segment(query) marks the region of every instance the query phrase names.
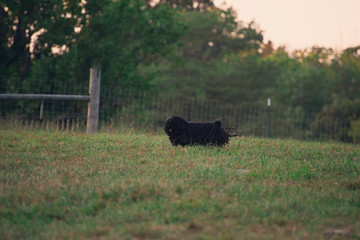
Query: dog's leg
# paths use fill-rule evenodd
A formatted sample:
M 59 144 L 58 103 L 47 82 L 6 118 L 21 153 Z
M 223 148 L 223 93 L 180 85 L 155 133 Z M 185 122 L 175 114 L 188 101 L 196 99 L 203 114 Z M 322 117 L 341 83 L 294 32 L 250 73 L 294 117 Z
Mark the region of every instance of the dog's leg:
M 181 146 L 185 146 L 191 144 L 189 139 L 188 139 L 184 133 L 183 133 L 178 136 L 179 142 L 179 143 Z
M 178 140 L 175 138 L 169 138 L 173 146 L 177 146 L 178 144 Z

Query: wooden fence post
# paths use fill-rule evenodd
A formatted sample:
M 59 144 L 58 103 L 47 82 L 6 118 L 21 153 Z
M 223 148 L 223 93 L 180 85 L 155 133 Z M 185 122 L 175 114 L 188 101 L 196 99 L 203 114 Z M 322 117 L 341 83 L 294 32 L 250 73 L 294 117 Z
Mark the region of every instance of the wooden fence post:
M 87 133 L 89 133 L 93 134 L 97 132 L 98 126 L 99 113 L 100 93 L 100 88 L 101 70 L 97 68 L 91 68 L 90 71 L 90 75 L 89 90 L 90 100 L 88 104 L 87 128 Z

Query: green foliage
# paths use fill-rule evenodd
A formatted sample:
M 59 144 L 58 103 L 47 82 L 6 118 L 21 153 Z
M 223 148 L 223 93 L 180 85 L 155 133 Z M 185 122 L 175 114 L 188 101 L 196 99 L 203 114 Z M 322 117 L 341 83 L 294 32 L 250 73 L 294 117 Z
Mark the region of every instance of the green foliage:
M 299 108 L 302 110 L 317 112 L 322 109 L 323 106 L 331 101 L 331 95 L 333 88 L 331 80 L 324 69 L 315 67 L 315 66 L 307 64 L 299 64 L 297 69 L 292 70 L 290 69 L 283 69 L 283 72 L 277 80 L 277 85 L 279 96 L 277 97 L 278 101 L 294 108 Z
M 247 73 L 246 71 L 255 67 L 250 66 L 255 62 L 260 61 L 257 54 L 253 55 L 251 53 L 257 53 L 263 39 L 262 33 L 253 22 L 247 24 L 237 21 L 235 12 L 231 9 L 225 10 L 221 10 L 217 8 L 211 8 L 203 12 L 193 11 L 181 12 L 188 25 L 186 33 L 180 40 L 180 45 L 176 54 L 157 65 L 140 69 L 146 73 L 157 72 L 155 79 L 155 84 L 158 90 L 163 94 L 194 96 L 201 98 L 211 98 L 216 95 L 215 99 L 228 101 L 230 99 L 240 96 L 239 100 L 253 100 L 256 96 L 241 96 L 239 87 L 243 81 L 250 81 L 254 79 L 247 76 L 254 74 L 255 71 Z M 236 58 L 237 53 L 245 53 L 249 55 L 246 59 Z M 267 78 L 259 81 L 267 81 Z M 228 95 L 228 89 L 232 92 Z M 253 85 L 259 86 L 255 82 Z M 227 94 L 218 94 L 227 92 Z
M 356 119 L 358 120 L 355 120 L 350 123 L 350 127 L 348 133 L 349 136 L 354 143 L 359 143 L 360 141 L 360 120 Z
M 341 55 L 340 57 L 334 60 L 332 65 L 332 69 L 340 80 L 340 82 L 336 92 L 335 93 L 341 97 L 347 98 L 353 100 L 360 97 L 360 46 L 357 47 L 346 49 Z
M 84 3 L 73 1 L 57 1 L 49 2 L 40 1 L 12 2 L 7 4 L 1 9 L 6 15 L 5 21 L 1 21 L 2 39 L 1 45 L 4 50 L 2 62 L 0 62 L 1 70 L 10 73 L 1 82 L 4 89 L 13 89 L 23 87 L 22 80 L 32 84 L 52 84 L 58 82 L 76 83 L 88 81 L 89 67 L 95 66 L 102 68 L 103 83 L 117 87 L 130 87 L 144 89 L 149 86 L 149 79 L 145 76 L 141 76 L 137 71 L 137 65 L 156 61 L 171 51 L 174 43 L 181 36 L 185 27 L 180 15 L 167 6 L 161 5 L 155 9 L 147 7 L 143 1 L 138 0 L 116 1 L 88 1 Z M 37 34 L 37 39 L 32 41 L 33 49 L 30 53 L 29 45 L 31 38 Z M 26 23 L 15 25 L 18 21 L 26 21 Z M 7 47 L 7 43 L 13 39 L 13 44 Z M 21 39 L 17 40 L 17 33 L 20 32 Z M 57 47 L 58 54 L 54 52 L 54 47 Z M 27 69 L 18 68 L 20 64 Z M 5 23 L 12 23 L 6 28 Z M 33 18 L 27 18 L 28 14 Z M 16 79 L 22 78 L 21 82 Z M 18 63 L 14 62 L 18 58 Z
M 80 0 L 53 0 L 49 1 L 39 0 L 18 0 L 16 1 L 0 1 L 0 88 L 4 91 L 15 89 L 19 90 L 22 81 L 28 77 L 31 72 L 32 61 L 41 58 L 55 56 L 50 50 L 54 47 L 70 46 L 76 34 L 74 30 L 81 18 L 81 13 Z
M 360 235 L 358 221 L 360 189 L 359 145 L 329 143 L 301 142 L 297 141 L 249 138 L 233 138 L 226 148 L 208 147 L 173 147 L 165 136 L 129 133 L 88 135 L 84 134 L 17 130 L 1 130 L 0 145 L 0 239 L 24 238 L 41 239 L 121 238 L 192 239 L 235 239 L 241 236 L 247 239 L 273 239 L 302 238 L 328 239 L 328 230 L 336 237 L 356 238 Z
M 263 59 L 258 56 L 246 56 L 242 58 L 235 55 L 227 56 L 221 62 L 217 62 L 209 67 L 206 72 L 204 78 L 204 87 L 206 95 L 208 99 L 217 99 L 223 101 L 237 103 L 251 103 L 264 102 L 267 94 L 270 98 L 270 91 L 275 85 L 277 73 L 274 64 L 271 62 Z
M 155 4 L 155 6 L 157 5 L 164 4 L 168 4 L 173 8 L 181 10 L 192 11 L 206 11 L 209 9 L 213 8 L 214 6 L 213 0 L 159 0 L 157 4 Z M 152 2 L 153 5 L 155 2 L 150 0 L 146 0 L 146 2 Z
M 104 85 L 111 85 L 125 87 L 130 87 L 144 89 L 148 83 L 137 72 L 137 67 L 140 63 L 144 64 L 155 61 L 164 55 L 171 51 L 172 45 L 182 33 L 184 28 L 181 18 L 176 12 L 165 6 L 160 6 L 155 9 L 147 8 L 142 1 L 134 0 L 129 1 L 119 1 L 113 2 L 105 6 L 101 15 L 93 17 L 92 21 L 82 30 L 78 44 L 79 54 L 90 65 L 100 66 L 103 73 L 102 77 Z
M 338 132 L 343 132 L 345 137 L 340 140 L 347 141 L 358 142 L 360 137 L 358 127 L 358 123 L 360 119 L 360 58 L 359 51 L 360 47 L 346 49 L 339 57 L 334 59 L 328 69 L 328 70 L 335 80 L 335 84 L 332 84 L 332 98 L 330 103 L 324 106 L 319 113 L 317 121 L 314 124 L 314 131 L 318 133 L 325 132 L 320 126 L 332 124 Z
M 261 31 L 257 28 L 256 24 L 252 22 L 246 25 L 242 22 L 237 21 L 235 12 L 231 9 L 225 10 L 221 10 L 213 7 L 211 10 L 203 12 L 192 11 L 183 13 L 185 19 L 188 23 L 189 28 L 187 30 L 185 35 L 181 40 L 182 45 L 179 49 L 180 53 L 179 54 L 185 58 L 185 60 L 193 59 L 201 61 L 199 63 L 208 61 L 212 59 L 221 59 L 225 54 L 236 53 L 243 51 L 258 50 L 263 39 Z
M 360 100 L 358 99 L 353 100 L 337 98 L 331 105 L 325 105 L 322 110 L 318 114 L 318 118 L 313 123 L 312 130 L 317 138 L 320 134 L 327 135 L 332 135 L 329 131 L 324 129 L 334 129 L 331 131 L 339 133 L 338 136 L 342 136 L 342 138 L 337 140 L 348 142 L 358 142 L 360 137 L 358 129 L 358 124 L 360 117 Z

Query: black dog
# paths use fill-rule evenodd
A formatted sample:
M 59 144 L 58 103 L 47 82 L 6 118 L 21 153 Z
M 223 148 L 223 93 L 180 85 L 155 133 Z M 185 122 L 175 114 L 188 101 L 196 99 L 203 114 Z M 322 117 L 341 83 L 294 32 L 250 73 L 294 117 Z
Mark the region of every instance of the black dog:
M 200 145 L 223 146 L 229 142 L 229 137 L 233 136 L 226 132 L 222 125 L 221 120 L 216 120 L 213 122 L 195 122 L 197 123 L 188 122 L 181 117 L 177 116 L 171 116 L 166 120 L 164 129 L 169 138 L 173 146 L 182 145 L 180 146 L 191 145 Z

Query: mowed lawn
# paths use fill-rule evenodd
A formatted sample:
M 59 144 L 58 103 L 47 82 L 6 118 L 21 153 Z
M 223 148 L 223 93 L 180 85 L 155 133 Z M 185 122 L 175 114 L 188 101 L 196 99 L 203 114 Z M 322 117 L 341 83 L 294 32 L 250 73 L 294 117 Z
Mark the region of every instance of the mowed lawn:
M 245 137 L 233 138 L 227 147 L 173 147 L 164 134 L 156 135 L 145 133 L 100 133 L 96 135 L 66 132 L 48 132 L 33 130 L 1 130 L 0 131 L 0 239 L 360 239 L 360 145 L 308 142 Z

